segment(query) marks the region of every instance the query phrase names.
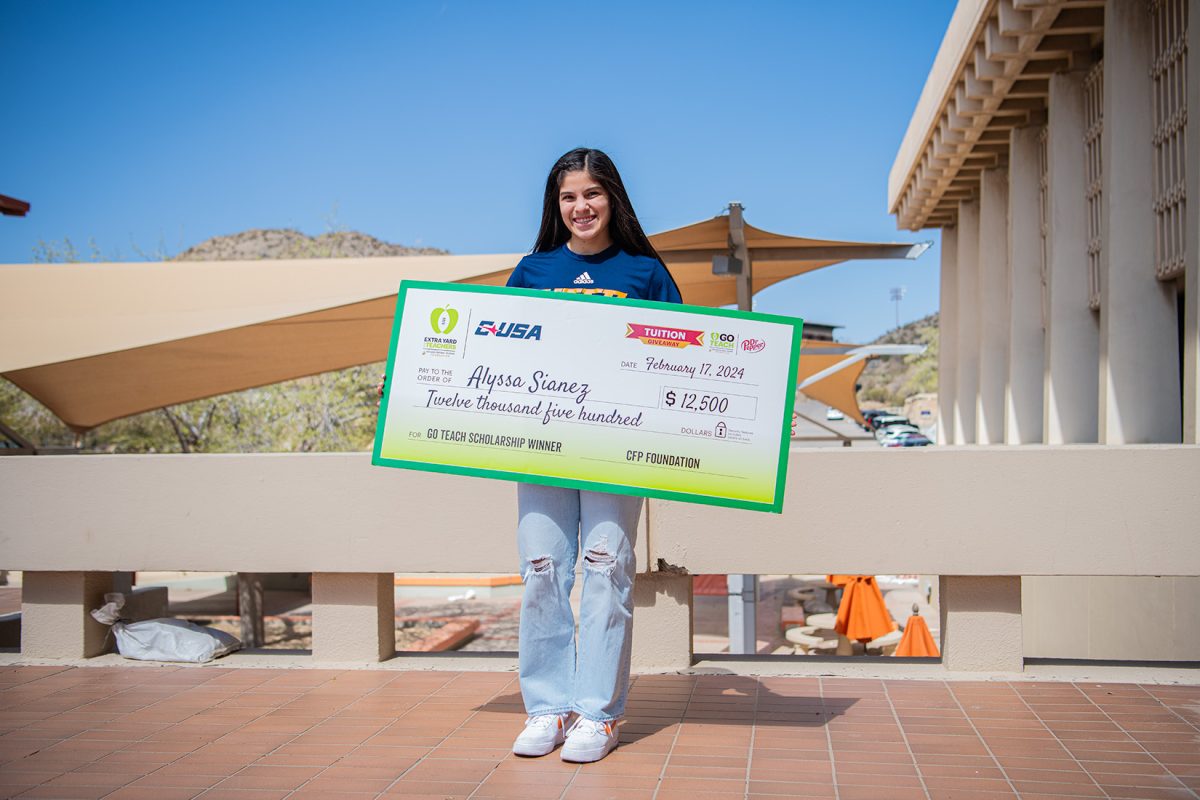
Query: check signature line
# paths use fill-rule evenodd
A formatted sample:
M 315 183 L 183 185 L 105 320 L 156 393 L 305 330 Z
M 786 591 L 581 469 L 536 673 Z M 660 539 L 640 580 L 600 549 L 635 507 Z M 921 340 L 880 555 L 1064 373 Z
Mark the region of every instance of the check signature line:
M 592 457 L 581 456 L 580 460 L 596 461 L 605 463 L 618 464 L 634 467 L 640 467 L 656 469 L 664 469 L 680 471 L 695 475 L 707 475 L 733 479 L 734 480 L 747 480 L 746 476 L 728 474 L 699 470 L 695 470 L 684 467 L 676 467 L 665 465 L 635 464 L 625 460 L 608 459 Z

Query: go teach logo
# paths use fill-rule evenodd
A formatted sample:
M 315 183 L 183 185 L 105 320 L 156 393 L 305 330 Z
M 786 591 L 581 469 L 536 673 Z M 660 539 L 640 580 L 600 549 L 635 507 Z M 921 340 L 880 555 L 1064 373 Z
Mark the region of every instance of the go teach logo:
M 451 333 L 454 329 L 457 323 L 459 316 L 459 311 L 447 305 L 433 310 L 430 317 L 431 326 L 434 332 L 443 335 Z

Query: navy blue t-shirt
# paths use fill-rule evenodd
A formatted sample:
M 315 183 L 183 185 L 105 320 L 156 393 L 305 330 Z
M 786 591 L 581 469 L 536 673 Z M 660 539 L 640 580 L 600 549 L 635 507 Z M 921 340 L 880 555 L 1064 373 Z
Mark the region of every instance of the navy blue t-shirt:
M 523 257 L 511 275 L 507 285 L 513 287 L 680 303 L 681 297 L 675 282 L 662 264 L 654 258 L 629 254 L 615 244 L 595 255 L 580 255 L 573 252 L 565 244 L 554 251 L 530 254 Z

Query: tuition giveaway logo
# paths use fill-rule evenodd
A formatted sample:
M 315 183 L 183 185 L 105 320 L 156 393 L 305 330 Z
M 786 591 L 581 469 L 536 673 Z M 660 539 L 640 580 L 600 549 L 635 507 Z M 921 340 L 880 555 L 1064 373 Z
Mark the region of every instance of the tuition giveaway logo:
M 430 328 L 436 336 L 425 336 L 423 340 L 422 353 L 428 355 L 444 357 L 454 356 L 457 351 L 459 340 L 455 337 L 450 336 L 456 327 L 459 319 L 459 311 L 448 304 L 432 309 L 429 318 Z
M 657 326 L 651 326 L 634 323 L 626 323 L 626 338 L 639 339 L 643 344 L 679 348 L 683 348 L 693 345 L 704 347 L 704 331 Z

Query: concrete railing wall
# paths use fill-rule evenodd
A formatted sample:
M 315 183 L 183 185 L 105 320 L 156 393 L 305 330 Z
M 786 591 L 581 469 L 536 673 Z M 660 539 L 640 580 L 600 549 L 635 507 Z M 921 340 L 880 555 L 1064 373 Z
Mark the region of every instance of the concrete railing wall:
M 943 662 L 947 669 L 1021 670 L 1021 576 L 1200 576 L 1200 446 L 1091 446 L 966 447 L 914 450 L 796 449 L 791 452 L 784 514 L 776 515 L 651 500 L 638 537 L 639 580 L 635 596 L 635 665 L 644 671 L 686 667 L 692 662 L 690 573 L 916 573 L 941 575 Z M 114 571 L 172 570 L 313 573 L 315 661 L 373 661 L 389 655 L 390 572 L 515 572 L 515 491 L 510 483 L 372 467 L 366 454 L 0 457 L 0 568 L 25 570 L 24 627 L 38 647 L 27 655 L 76 658 L 97 653 L 96 635 L 86 614 Z M 1161 623 L 1191 625 L 1190 617 Z

